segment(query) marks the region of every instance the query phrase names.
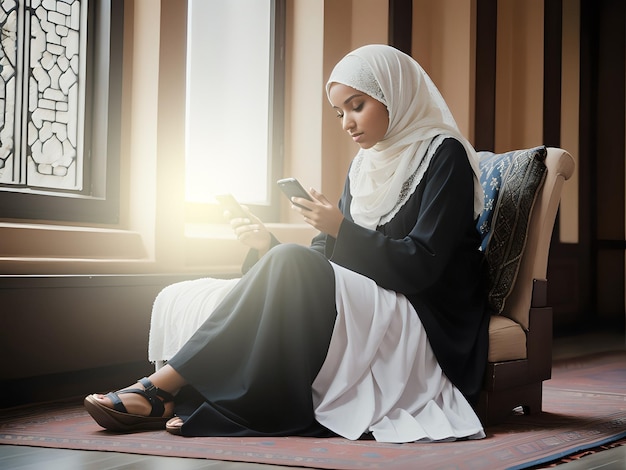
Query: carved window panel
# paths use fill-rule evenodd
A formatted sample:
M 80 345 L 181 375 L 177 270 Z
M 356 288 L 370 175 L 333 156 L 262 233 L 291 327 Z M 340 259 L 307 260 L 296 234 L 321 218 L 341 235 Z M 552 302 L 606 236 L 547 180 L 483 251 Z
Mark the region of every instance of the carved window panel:
M 2 29 L 0 107 L 0 180 L 1 185 L 82 192 L 83 187 L 85 100 L 86 88 L 87 0 L 1 0 L 0 23 Z

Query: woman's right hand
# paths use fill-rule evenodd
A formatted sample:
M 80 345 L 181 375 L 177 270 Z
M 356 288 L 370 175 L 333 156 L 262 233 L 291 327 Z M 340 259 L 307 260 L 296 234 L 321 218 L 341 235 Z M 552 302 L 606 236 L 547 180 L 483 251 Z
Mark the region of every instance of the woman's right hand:
M 238 217 L 233 218 L 228 210 L 224 211 L 224 216 L 229 222 L 238 240 L 244 244 L 258 251 L 260 256 L 264 254 L 269 250 L 271 242 L 271 235 L 261 220 L 252 214 L 247 206 L 242 206 L 248 217 L 244 218 Z

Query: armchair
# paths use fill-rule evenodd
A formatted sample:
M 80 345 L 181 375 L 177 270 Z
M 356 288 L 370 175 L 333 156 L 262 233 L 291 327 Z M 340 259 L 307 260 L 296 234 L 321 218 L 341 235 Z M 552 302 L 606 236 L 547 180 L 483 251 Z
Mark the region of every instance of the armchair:
M 564 149 L 539 147 L 500 155 L 480 151 L 483 186 L 500 183 L 500 192 L 496 195 L 492 214 L 481 216 L 479 223 L 485 234 L 483 248 L 490 266 L 490 302 L 494 311 L 490 319 L 488 363 L 483 387 L 476 410 L 484 426 L 501 423 L 516 408 L 521 407 L 525 414 L 540 412 L 542 408 L 542 383 L 551 377 L 552 359 L 552 309 L 547 303 L 547 284 L 546 275 L 550 242 L 564 182 L 570 178 L 574 170 L 574 159 Z M 501 163 L 508 160 L 508 168 Z

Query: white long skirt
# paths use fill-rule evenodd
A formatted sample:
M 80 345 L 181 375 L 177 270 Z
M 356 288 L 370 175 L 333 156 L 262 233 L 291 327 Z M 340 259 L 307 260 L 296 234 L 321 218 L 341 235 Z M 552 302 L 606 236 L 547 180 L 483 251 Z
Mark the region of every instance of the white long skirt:
M 378 442 L 440 441 L 467 438 L 477 439 L 485 436 L 480 422 L 472 408 L 462 394 L 445 376 L 435 358 L 423 327 L 413 307 L 404 296 L 379 287 L 370 279 L 332 263 L 335 275 L 337 317 L 327 357 L 313 384 L 313 397 L 316 419 L 327 428 L 348 439 L 357 439 L 364 433 L 370 432 Z M 158 364 L 174 356 L 237 283 L 238 279 L 227 280 L 206 278 L 173 284 L 162 290 L 154 301 L 149 340 L 149 360 Z
M 370 432 L 378 442 L 440 441 L 467 438 L 477 439 L 485 437 L 482 426 L 473 409 L 462 394 L 443 373 L 434 355 L 422 324 L 412 305 L 404 296 L 379 287 L 372 280 L 332 263 L 335 272 L 337 317 L 327 357 L 313 384 L 313 393 L 316 417 L 319 422 L 336 433 L 349 439 L 358 439 L 363 433 Z
M 172 358 L 208 318 L 218 305 L 234 287 L 240 279 L 223 279 L 204 278 L 179 282 L 165 287 L 157 296 L 153 304 L 149 337 L 148 356 L 150 362 L 160 364 Z

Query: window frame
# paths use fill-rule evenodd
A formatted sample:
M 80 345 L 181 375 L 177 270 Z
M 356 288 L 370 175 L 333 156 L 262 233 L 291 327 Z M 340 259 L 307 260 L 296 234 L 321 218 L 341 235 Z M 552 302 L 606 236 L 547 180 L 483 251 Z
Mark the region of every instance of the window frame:
M 115 224 L 119 222 L 120 204 L 120 170 L 121 108 L 124 14 L 124 0 L 99 0 L 89 2 L 86 96 L 84 165 L 85 165 L 83 193 L 4 186 L 0 188 L 0 217 L 7 219 L 27 219 L 90 223 Z

